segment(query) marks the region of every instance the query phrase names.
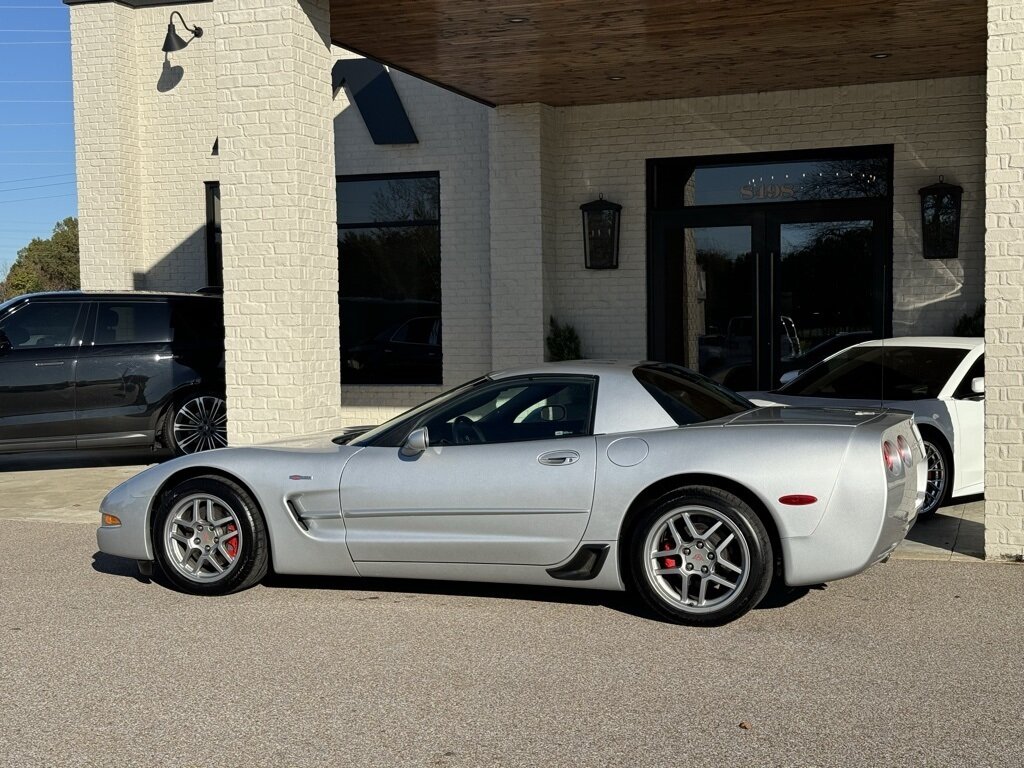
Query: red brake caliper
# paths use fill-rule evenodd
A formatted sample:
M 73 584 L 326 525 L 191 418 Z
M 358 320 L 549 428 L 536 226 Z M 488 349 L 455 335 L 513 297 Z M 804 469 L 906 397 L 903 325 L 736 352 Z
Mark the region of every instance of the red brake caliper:
M 667 557 L 663 559 L 665 569 L 666 568 L 674 568 L 678 567 L 678 560 L 674 557 Z M 666 550 L 670 550 L 673 548 L 670 543 L 666 542 L 661 549 Z
M 239 537 L 236 535 L 229 540 L 225 545 L 225 549 L 228 555 L 232 560 L 237 556 L 239 544 Z M 227 532 L 233 532 L 237 531 L 237 527 L 234 523 L 230 523 L 227 527 Z

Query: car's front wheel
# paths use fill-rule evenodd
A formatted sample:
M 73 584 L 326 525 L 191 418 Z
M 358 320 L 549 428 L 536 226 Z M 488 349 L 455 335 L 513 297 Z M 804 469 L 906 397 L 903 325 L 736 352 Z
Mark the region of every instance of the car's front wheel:
M 243 488 L 225 478 L 206 476 L 183 481 L 164 493 L 153 519 L 152 534 L 157 560 L 163 573 L 172 584 L 183 591 L 206 595 L 223 594 L 247 589 L 264 579 L 269 567 L 269 549 L 266 528 L 257 505 Z
M 643 512 L 633 528 L 629 543 L 630 571 L 635 589 L 655 612 L 671 621 L 694 625 L 717 625 L 737 618 L 753 608 L 763 599 L 771 584 L 773 557 L 771 541 L 762 521 L 745 501 L 721 489 L 708 486 L 690 486 L 662 498 Z

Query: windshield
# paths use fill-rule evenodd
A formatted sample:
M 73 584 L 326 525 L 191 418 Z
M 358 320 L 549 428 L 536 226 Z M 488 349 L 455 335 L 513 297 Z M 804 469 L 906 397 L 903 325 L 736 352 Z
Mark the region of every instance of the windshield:
M 420 414 L 429 409 L 447 401 L 489 380 L 485 377 L 480 377 L 443 393 L 427 401 L 360 435 L 349 444 L 356 446 L 363 446 L 372 444 L 380 437 L 393 430 L 397 430 L 408 421 L 412 421 Z M 405 435 L 402 435 L 400 439 L 404 439 Z
M 967 353 L 967 349 L 935 347 L 892 346 L 864 346 L 850 348 L 811 368 L 777 391 L 784 395 L 869 400 L 915 400 L 936 398 Z
M 641 366 L 634 369 L 634 376 L 679 426 L 709 421 L 743 412 L 755 407 L 751 402 L 709 378 L 682 367 L 666 364 Z

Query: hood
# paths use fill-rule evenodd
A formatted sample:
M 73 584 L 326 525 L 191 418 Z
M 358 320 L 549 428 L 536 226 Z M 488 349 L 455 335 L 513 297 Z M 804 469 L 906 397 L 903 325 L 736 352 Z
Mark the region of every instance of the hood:
M 319 448 L 327 448 L 342 443 L 334 442 L 339 438 L 347 438 L 351 439 L 369 430 L 371 426 L 358 426 L 331 430 L 279 439 L 260 443 L 250 447 L 260 448 L 314 449 Z

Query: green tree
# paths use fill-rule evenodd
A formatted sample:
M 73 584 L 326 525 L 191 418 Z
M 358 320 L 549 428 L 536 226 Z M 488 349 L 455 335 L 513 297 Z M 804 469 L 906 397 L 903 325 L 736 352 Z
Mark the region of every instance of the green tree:
M 0 300 L 4 300 L 26 293 L 32 292 L 76 289 L 80 287 L 78 219 L 70 216 L 55 225 L 52 236 L 47 239 L 33 238 L 30 243 L 20 250 L 5 279 L 0 282 Z

